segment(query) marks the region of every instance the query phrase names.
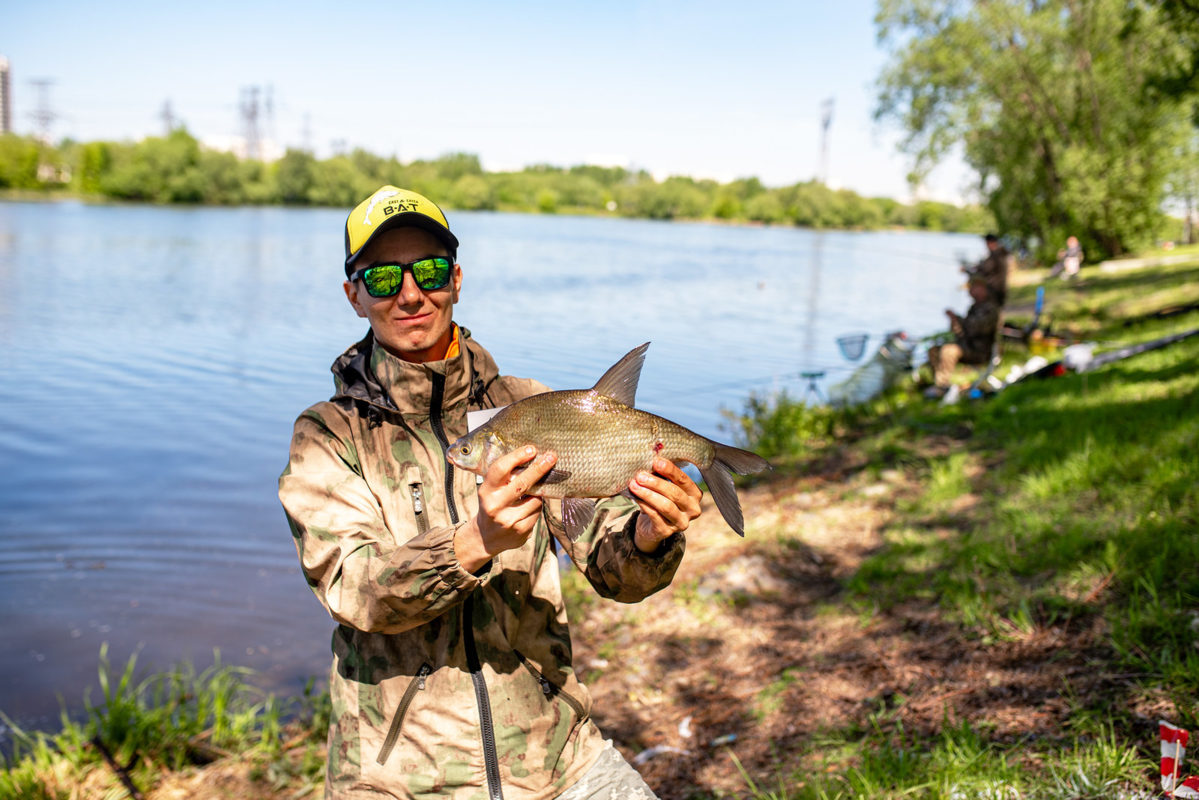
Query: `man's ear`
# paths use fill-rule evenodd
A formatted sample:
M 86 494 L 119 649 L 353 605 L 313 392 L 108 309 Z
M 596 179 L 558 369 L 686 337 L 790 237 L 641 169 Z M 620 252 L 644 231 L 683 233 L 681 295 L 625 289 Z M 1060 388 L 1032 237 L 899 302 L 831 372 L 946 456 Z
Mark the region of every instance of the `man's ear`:
M 462 271 L 459 263 L 455 263 L 453 267 L 451 278 L 452 292 L 452 303 L 458 303 L 462 280 Z
M 346 295 L 348 301 L 354 309 L 359 317 L 363 318 L 367 318 L 367 314 L 364 308 L 358 299 L 357 292 L 357 285 L 347 280 L 343 284 L 343 289 Z

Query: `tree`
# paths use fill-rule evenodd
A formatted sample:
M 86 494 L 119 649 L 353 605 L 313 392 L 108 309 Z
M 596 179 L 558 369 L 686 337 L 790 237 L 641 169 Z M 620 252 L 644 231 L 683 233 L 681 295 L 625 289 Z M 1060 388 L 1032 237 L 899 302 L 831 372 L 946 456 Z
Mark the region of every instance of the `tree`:
M 309 194 L 314 182 L 315 158 L 307 151 L 289 149 L 277 163 L 275 179 L 279 199 L 286 204 L 305 204 L 309 202 Z
M 39 187 L 38 173 L 39 159 L 39 143 L 32 138 L 19 136 L 10 133 L 0 134 L 0 188 L 31 189 Z
M 895 46 L 879 82 L 877 118 L 897 120 L 907 134 L 901 148 L 914 158 L 917 178 L 959 144 L 967 163 L 978 173 L 980 191 L 1001 230 L 1036 245 L 1042 255 L 1054 252 L 1069 234 L 1078 235 L 1089 254 L 1119 254 L 1149 241 L 1158 227 L 1166 177 L 1173 168 L 1172 155 L 1187 123 L 1178 101 L 1157 88 L 1154 78 L 1163 63 L 1181 62 L 1189 56 L 1170 35 L 1157 10 L 1143 0 L 883 0 L 876 18 L 880 39 Z M 1137 6 L 1136 24 L 1129 24 L 1128 7 Z

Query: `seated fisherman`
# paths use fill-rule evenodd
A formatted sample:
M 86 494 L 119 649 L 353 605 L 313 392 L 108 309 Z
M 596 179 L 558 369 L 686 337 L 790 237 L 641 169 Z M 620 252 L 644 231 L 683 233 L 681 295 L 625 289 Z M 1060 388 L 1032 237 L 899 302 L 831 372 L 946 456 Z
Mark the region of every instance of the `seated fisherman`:
M 953 371 L 958 363 L 977 365 L 986 364 L 991 357 L 1000 316 L 1000 305 L 994 300 L 987 280 L 982 275 L 972 275 L 968 284 L 968 292 L 974 301 L 964 317 L 947 308 L 945 312 L 949 320 L 953 341 L 931 347 L 928 353 L 928 363 L 933 373 L 934 385 L 925 392 L 926 396 L 935 398 L 943 395 L 950 385 Z

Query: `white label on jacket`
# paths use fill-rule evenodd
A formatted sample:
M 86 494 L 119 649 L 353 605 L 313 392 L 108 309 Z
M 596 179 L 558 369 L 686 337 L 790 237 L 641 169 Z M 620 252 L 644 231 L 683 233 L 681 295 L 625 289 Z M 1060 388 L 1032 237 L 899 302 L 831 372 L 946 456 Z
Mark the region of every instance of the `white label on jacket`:
M 468 432 L 472 432 L 479 427 L 484 424 L 507 406 L 501 406 L 496 408 L 485 409 L 474 411 L 468 411 L 467 416 L 467 420 Z

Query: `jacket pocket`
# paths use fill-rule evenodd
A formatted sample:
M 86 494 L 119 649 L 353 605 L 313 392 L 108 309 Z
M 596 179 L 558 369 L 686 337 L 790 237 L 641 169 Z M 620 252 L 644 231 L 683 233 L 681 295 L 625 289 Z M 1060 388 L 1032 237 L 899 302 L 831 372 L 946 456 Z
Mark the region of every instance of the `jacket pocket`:
M 418 534 L 425 534 L 429 528 L 428 516 L 426 508 L 422 482 L 419 467 L 415 466 L 409 466 L 405 482 L 412 501 L 412 506 Z
M 417 692 L 425 689 L 425 682 L 432 669 L 428 663 L 423 663 L 414 678 L 409 684 L 397 708 L 377 758 L 377 763 L 381 765 L 385 764 L 397 741 L 401 730 L 404 718 Z
M 559 698 L 566 702 L 574 712 L 577 718 L 576 725 L 587 717 L 585 708 L 581 702 L 563 689 L 552 682 L 547 678 L 519 651 L 513 650 L 522 664 L 538 682 L 547 700 Z

